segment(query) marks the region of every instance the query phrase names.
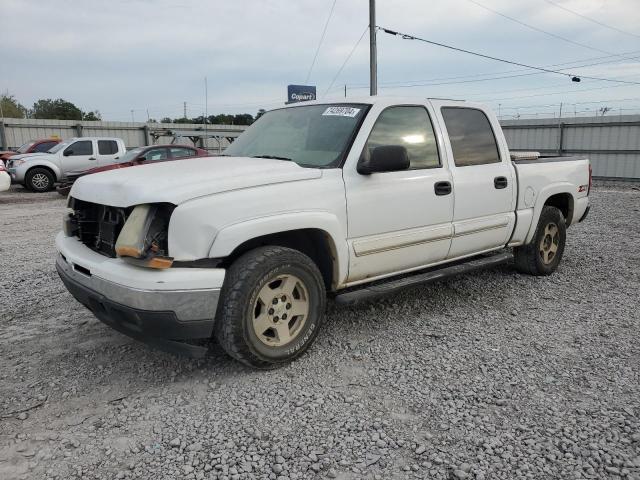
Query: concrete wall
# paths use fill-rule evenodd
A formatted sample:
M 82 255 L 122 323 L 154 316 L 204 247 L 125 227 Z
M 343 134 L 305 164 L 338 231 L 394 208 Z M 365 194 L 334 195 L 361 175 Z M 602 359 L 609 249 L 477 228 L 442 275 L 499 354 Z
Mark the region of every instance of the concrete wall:
M 0 145 L 3 150 L 17 147 L 31 140 L 56 136 L 65 139 L 82 136 L 102 136 L 122 138 L 128 148 L 156 144 L 171 143 L 175 139 L 176 144 L 194 145 L 188 137 L 162 135 L 155 139 L 153 133 L 163 133 L 169 130 L 178 134 L 189 132 L 204 134 L 203 124 L 177 124 L 89 121 L 50 120 L 38 119 L 17 119 L 5 118 L 0 124 Z M 214 135 L 215 137 L 199 140 L 195 146 L 203 147 L 213 152 L 226 148 L 232 140 L 244 130 L 246 126 L 220 125 L 207 125 L 207 136 Z
M 589 157 L 592 163 L 594 176 L 601 177 L 627 179 L 640 179 L 640 115 L 627 115 L 623 116 L 550 119 L 504 120 L 501 123 L 510 148 L 516 150 L 535 150 L 547 155 L 584 155 Z

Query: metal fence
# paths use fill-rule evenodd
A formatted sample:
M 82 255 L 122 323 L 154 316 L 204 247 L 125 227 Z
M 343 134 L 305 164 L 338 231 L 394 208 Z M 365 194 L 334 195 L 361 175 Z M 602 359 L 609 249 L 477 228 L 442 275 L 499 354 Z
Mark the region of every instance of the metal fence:
M 221 125 L 206 125 L 206 131 L 202 124 L 176 124 L 123 122 L 54 120 L 34 119 L 14 119 L 6 118 L 0 121 L 0 145 L 3 150 L 15 148 L 31 140 L 55 136 L 65 139 L 73 137 L 101 136 L 122 138 L 128 148 L 157 144 L 170 143 L 191 145 L 201 147 L 214 152 L 224 150 L 247 126 Z
M 640 115 L 551 119 L 503 120 L 501 123 L 510 148 L 514 150 L 534 150 L 549 155 L 586 155 L 592 160 L 594 176 L 606 178 L 640 179 Z M 194 144 L 214 152 L 223 150 L 247 127 L 228 125 L 208 125 L 206 132 L 201 124 L 178 124 L 115 122 L 104 122 L 22 119 L 4 119 L 0 124 L 0 141 L 2 149 L 15 148 L 31 140 L 56 135 L 64 139 L 81 136 L 109 136 L 122 138 L 128 148 L 163 143 Z
M 547 155 L 584 155 L 589 157 L 592 163 L 594 176 L 603 178 L 626 179 L 640 179 L 640 115 L 626 115 L 622 116 L 568 118 L 554 119 L 501 120 L 501 124 L 511 150 L 535 150 Z

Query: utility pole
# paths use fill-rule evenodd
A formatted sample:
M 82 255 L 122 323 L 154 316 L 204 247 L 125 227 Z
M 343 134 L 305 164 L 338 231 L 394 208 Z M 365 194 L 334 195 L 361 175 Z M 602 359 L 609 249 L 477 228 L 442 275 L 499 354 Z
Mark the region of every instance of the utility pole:
M 562 110 L 563 104 L 564 103 L 560 102 L 559 114 L 559 118 L 563 117 L 562 116 Z
M 131 114 L 132 122 L 135 122 L 134 115 L 134 111 L 135 110 L 131 109 Z
M 375 6 L 375 0 L 369 0 L 369 22 L 370 44 L 370 95 L 373 96 L 377 95 L 377 54 L 376 31 Z
M 187 103 L 185 100 L 183 103 L 183 118 L 187 118 Z
M 208 105 L 207 107 L 208 99 L 208 85 L 207 78 L 205 75 L 204 79 L 205 95 L 205 103 L 204 126 L 204 135 L 202 143 L 202 146 L 206 151 L 207 147 L 207 137 Z
M 344 88 L 344 96 L 346 99 L 347 95 L 347 86 L 345 83 Z
M 151 122 L 150 121 L 150 117 L 148 108 L 146 109 L 147 119 L 147 123 Z

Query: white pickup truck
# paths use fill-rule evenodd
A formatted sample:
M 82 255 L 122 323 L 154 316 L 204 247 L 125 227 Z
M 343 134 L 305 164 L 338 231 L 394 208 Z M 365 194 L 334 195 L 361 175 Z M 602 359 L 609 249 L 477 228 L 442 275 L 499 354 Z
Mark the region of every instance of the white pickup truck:
M 106 137 L 79 137 L 70 139 L 58 144 L 46 152 L 31 154 L 17 155 L 9 158 L 7 168 L 13 183 L 21 184 L 31 191 L 40 192 L 45 192 L 53 189 L 55 183 L 65 179 L 67 174 L 81 172 L 95 167 L 112 164 L 127 152 L 123 139 Z
M 215 338 L 232 357 L 253 367 L 268 368 L 297 357 L 311 345 L 323 322 L 327 293 L 339 303 L 349 304 L 450 275 L 514 260 L 518 271 L 545 276 L 556 270 L 564 252 L 567 227 L 586 218 L 591 179 L 589 160 L 569 157 L 512 160 L 497 118 L 483 105 L 461 101 L 417 98 L 399 99 L 368 97 L 356 101 L 331 103 L 307 102 L 270 111 L 248 129 L 227 149 L 223 158 L 185 160 L 177 171 L 170 162 L 82 177 L 72 188 L 63 231 L 57 237 L 57 270 L 70 292 L 103 322 L 132 337 L 165 349 L 201 355 L 207 350 L 205 339 Z

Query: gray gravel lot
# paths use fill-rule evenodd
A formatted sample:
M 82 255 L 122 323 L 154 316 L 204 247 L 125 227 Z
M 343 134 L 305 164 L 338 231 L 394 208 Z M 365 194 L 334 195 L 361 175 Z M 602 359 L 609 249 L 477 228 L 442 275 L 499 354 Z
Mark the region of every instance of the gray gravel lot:
M 592 211 L 586 222 L 570 229 L 564 259 L 557 274 L 546 278 L 526 277 L 507 266 L 408 291 L 383 301 L 347 309 L 329 305 L 327 324 L 309 353 L 291 365 L 269 372 L 254 372 L 234 362 L 215 349 L 206 360 L 191 360 L 155 351 L 103 326 L 68 294 L 55 274 L 53 237 L 60 227 L 64 202 L 56 193 L 37 195 L 17 188 L 0 196 L 0 478 L 274 479 L 331 478 L 536 479 L 613 478 L 640 479 L 640 240 L 640 185 L 606 184 L 592 192 Z

